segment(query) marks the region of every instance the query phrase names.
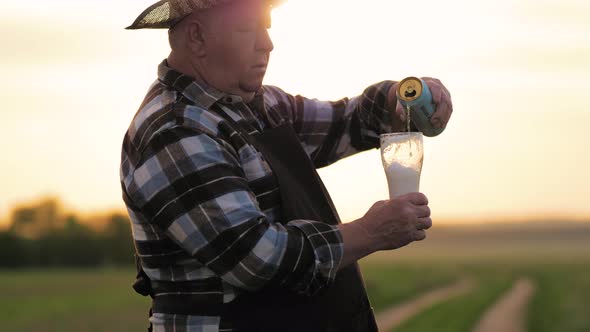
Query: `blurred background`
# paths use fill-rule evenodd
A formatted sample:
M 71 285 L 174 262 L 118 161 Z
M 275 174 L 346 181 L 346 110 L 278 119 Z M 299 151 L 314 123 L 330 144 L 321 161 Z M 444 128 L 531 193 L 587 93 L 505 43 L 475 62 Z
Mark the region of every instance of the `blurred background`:
M 271 33 L 275 46 L 265 81 L 293 94 L 329 100 L 360 94 L 366 86 L 385 79 L 400 80 L 407 76 L 438 77 L 451 92 L 455 110 L 448 127 L 439 137 L 426 138 L 421 189 L 429 198 L 435 224 L 427 240 L 393 252 L 375 254 L 361 262 L 370 296 L 385 331 L 484 331 L 489 317 L 504 317 L 516 331 L 590 331 L 590 174 L 590 141 L 586 130 L 590 121 L 587 77 L 590 73 L 590 3 L 582 0 L 387 1 L 383 0 L 291 0 L 274 11 Z M 124 31 L 151 0 L 85 2 L 56 0 L 1 3 L 0 69 L 5 78 L 0 80 L 2 161 L 0 171 L 0 321 L 7 331 L 131 331 L 145 328 L 149 301 L 131 292 L 134 275 L 130 231 L 120 192 L 118 169 L 122 138 L 156 73 L 156 66 L 169 54 L 166 31 Z M 389 197 L 378 151 L 374 149 L 319 170 L 344 221 L 360 218 L 374 202 Z M 412 314 L 393 323 L 382 323 L 391 310 L 412 306 Z M 436 301 L 419 302 L 425 295 L 446 290 Z

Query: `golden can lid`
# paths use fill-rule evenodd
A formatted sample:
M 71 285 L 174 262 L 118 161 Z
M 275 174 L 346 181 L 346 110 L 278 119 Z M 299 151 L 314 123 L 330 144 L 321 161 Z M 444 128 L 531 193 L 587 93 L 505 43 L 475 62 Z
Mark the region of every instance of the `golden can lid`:
M 421 96 L 423 88 L 422 85 L 421 80 L 415 77 L 407 77 L 400 82 L 397 93 L 398 97 L 402 100 L 406 102 L 410 102 L 416 100 Z

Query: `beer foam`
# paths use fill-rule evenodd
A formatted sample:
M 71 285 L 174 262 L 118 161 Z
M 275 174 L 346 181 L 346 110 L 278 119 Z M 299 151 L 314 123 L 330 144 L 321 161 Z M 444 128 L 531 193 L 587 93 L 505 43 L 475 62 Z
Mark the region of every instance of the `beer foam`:
M 386 170 L 386 175 L 388 183 L 390 199 L 413 192 L 419 192 L 420 170 L 413 168 L 404 166 L 397 163 L 392 163 Z

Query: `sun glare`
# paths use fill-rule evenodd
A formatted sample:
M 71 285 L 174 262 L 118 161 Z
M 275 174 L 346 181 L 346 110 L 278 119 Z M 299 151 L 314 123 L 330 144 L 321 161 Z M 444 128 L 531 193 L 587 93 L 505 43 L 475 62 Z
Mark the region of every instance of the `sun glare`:
M 273 11 L 273 27 L 269 30 L 275 46 L 264 83 L 279 86 L 287 92 L 325 100 L 356 96 L 371 84 L 384 80 L 400 80 L 408 76 L 428 76 L 440 78 L 452 93 L 455 111 L 448 128 L 439 138 L 425 140 L 425 161 L 420 188 L 430 195 L 433 209 L 442 216 L 561 215 L 589 217 L 590 178 L 587 172 L 588 158 L 579 154 L 590 149 L 584 135 L 589 121 L 586 79 L 589 75 L 590 22 L 585 15 L 589 5 L 584 0 L 527 0 L 521 1 L 419 0 L 405 3 L 386 0 L 290 0 Z M 83 210 L 122 206 L 118 181 L 118 162 L 122 137 L 146 90 L 156 77 L 156 66 L 169 52 L 165 31 L 124 31 L 138 13 L 154 1 L 146 0 L 121 3 L 111 0 L 98 2 L 58 0 L 46 3 L 12 2 L 9 10 L 0 13 L 0 28 L 15 32 L 0 37 L 7 52 L 0 52 L 0 69 L 7 78 L 0 83 L 0 96 L 4 103 L 0 132 L 5 143 L 0 181 L 0 224 L 12 207 L 48 193 L 60 196 L 67 205 Z M 387 191 L 378 153 L 371 150 L 320 171 L 344 220 L 359 216 L 376 200 L 386 199 Z M 554 156 L 578 162 L 555 164 L 548 156 Z M 73 12 L 93 12 L 89 17 L 68 15 Z M 545 134 L 557 131 L 568 133 L 555 137 Z M 564 80 L 572 84 L 553 84 Z

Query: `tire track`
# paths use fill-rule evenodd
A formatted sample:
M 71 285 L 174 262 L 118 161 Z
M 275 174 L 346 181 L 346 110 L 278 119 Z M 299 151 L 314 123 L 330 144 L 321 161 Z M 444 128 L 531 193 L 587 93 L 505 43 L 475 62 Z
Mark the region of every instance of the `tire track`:
M 500 299 L 485 312 L 476 326 L 472 331 L 475 332 L 495 332 L 499 331 L 506 332 L 522 332 L 526 331 L 525 321 L 526 317 L 526 310 L 530 300 L 536 289 L 535 285 L 529 278 L 521 278 L 514 283 L 511 289 L 504 293 Z
M 433 290 L 421 295 L 416 298 L 401 304 L 391 307 L 376 315 L 377 324 L 380 331 L 386 332 L 398 326 L 403 322 L 435 304 L 451 298 L 468 292 L 474 288 L 474 283 L 471 279 L 463 278 L 451 285 Z

